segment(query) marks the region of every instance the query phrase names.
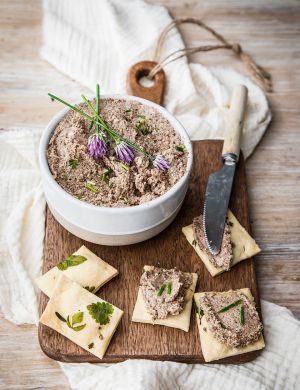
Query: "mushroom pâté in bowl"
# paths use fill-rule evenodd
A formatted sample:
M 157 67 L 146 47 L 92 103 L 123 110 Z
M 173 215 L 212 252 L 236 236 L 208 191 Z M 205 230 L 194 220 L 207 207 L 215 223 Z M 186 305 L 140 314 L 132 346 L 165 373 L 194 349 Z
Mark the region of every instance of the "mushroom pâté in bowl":
M 166 109 L 152 102 L 137 97 L 125 95 L 102 95 L 100 99 L 96 92 L 96 99 L 87 100 L 84 96 L 84 102 L 74 106 L 50 94 L 52 98 L 69 106 L 54 116 L 44 131 L 40 142 L 39 157 L 43 186 L 48 205 L 53 215 L 68 231 L 87 241 L 105 245 L 128 245 L 148 239 L 159 233 L 171 223 L 179 211 L 187 191 L 188 181 L 192 166 L 192 145 L 184 128 Z

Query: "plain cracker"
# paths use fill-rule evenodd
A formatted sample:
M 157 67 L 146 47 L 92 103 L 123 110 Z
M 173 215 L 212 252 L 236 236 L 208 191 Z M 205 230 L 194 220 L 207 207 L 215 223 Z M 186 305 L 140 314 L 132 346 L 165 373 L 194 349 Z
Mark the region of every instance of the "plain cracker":
M 88 291 L 75 282 L 70 280 L 65 275 L 60 275 L 52 295 L 40 319 L 41 323 L 50 327 L 66 337 L 87 351 L 102 359 L 113 335 L 124 312 L 113 305 L 114 310 L 109 323 L 105 325 L 101 325 L 101 329 L 99 330 L 100 324 L 95 321 L 88 312 L 87 307 L 90 303 L 106 302 Z M 57 317 L 56 312 L 66 319 L 68 315 L 71 316 L 79 310 L 84 313 L 82 324 L 86 323 L 85 328 L 77 332 L 69 328 L 66 323 L 62 321 Z M 87 348 L 92 343 L 94 344 L 93 348 Z M 103 339 L 99 338 L 101 332 Z
M 79 265 L 67 268 L 66 270 L 61 271 L 55 266 L 36 280 L 38 286 L 49 298 L 52 295 L 56 282 L 61 274 L 78 283 L 83 287 L 94 287 L 93 293 L 95 293 L 106 283 L 118 274 L 118 271 L 113 267 L 97 256 L 83 245 L 77 251 L 72 254 L 75 255 L 80 255 L 85 257 L 88 259 Z

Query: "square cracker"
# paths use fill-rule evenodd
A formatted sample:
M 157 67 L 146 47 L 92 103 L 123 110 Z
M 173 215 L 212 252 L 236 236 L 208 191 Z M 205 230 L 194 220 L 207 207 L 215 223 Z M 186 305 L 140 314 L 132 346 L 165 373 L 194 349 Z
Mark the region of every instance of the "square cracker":
M 106 283 L 118 274 L 118 271 L 113 267 L 97 256 L 83 245 L 72 255 L 80 255 L 86 257 L 86 261 L 76 266 L 70 267 L 65 270 L 60 270 L 55 266 L 43 275 L 36 279 L 36 282 L 39 288 L 49 297 L 51 297 L 53 291 L 57 280 L 61 274 L 62 274 L 84 287 L 94 288 L 91 292 L 95 293 Z
M 231 267 L 232 267 L 241 261 L 251 257 L 255 255 L 260 252 L 260 248 L 253 239 L 239 222 L 230 210 L 228 210 L 228 219 L 233 225 L 229 227 L 231 236 L 231 240 L 234 244 L 233 251 L 233 256 L 231 262 Z M 194 249 L 212 276 L 215 276 L 222 273 L 226 271 L 225 269 L 221 267 L 219 268 L 214 266 L 209 260 L 208 256 L 205 252 L 200 249 L 197 243 L 195 243 L 193 231 L 192 224 L 182 228 L 182 231 L 188 241 Z
M 243 347 L 231 347 L 221 343 L 215 338 L 208 328 L 208 325 L 204 314 L 202 317 L 200 322 L 199 315 L 197 315 L 197 322 L 200 338 L 202 352 L 205 362 L 209 362 L 253 351 L 263 349 L 265 345 L 264 339 L 262 333 L 257 341 L 253 343 Z M 237 290 L 246 296 L 253 305 L 254 303 L 254 299 L 249 288 L 245 288 Z M 198 310 L 199 308 L 199 298 L 206 293 L 203 292 L 194 294 L 194 299 Z M 218 294 L 226 294 L 229 292 L 222 292 Z
M 186 300 L 186 304 L 184 308 L 180 314 L 176 315 L 170 315 L 164 319 L 159 319 L 153 320 L 150 314 L 147 312 L 142 293 L 141 287 L 139 287 L 137 299 L 134 309 L 132 317 L 132 322 L 137 322 L 146 323 L 154 325 L 163 325 L 169 327 L 177 328 L 182 330 L 188 332 L 189 328 L 193 297 L 197 282 L 198 276 L 196 273 L 192 273 L 192 285 L 187 291 L 185 299 Z M 148 266 L 144 266 L 144 269 L 147 270 L 152 267 Z
M 58 279 L 52 295 L 40 319 L 41 323 L 50 327 L 66 337 L 87 351 L 102 359 L 113 335 L 124 312 L 113 305 L 114 310 L 109 323 L 105 325 L 101 325 L 92 318 L 87 309 L 88 304 L 100 302 L 106 302 L 83 288 L 78 284 L 61 274 Z M 75 331 L 67 326 L 68 325 L 57 317 L 56 312 L 66 319 L 68 315 L 71 316 L 79 310 L 84 313 L 82 324 L 85 324 L 85 328 L 79 331 Z M 94 343 L 93 349 L 87 347 L 92 343 Z M 103 338 L 99 338 L 100 332 Z M 99 325 L 102 328 L 99 330 Z M 81 324 L 75 324 L 77 326 Z

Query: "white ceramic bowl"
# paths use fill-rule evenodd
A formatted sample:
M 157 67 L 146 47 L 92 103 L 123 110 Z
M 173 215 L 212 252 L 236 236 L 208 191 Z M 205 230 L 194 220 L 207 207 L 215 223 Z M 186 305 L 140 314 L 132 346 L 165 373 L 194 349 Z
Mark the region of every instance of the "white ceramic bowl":
M 136 97 L 124 95 L 103 95 L 102 99 L 108 98 L 134 100 L 148 106 L 156 108 L 170 122 L 182 139 L 188 153 L 188 158 L 186 172 L 180 179 L 168 192 L 157 198 L 141 205 L 118 208 L 96 206 L 77 199 L 65 191 L 54 179 L 49 168 L 46 154 L 49 141 L 57 125 L 68 110 L 64 109 L 54 116 L 42 134 L 39 149 L 39 159 L 43 185 L 46 198 L 49 208 L 59 223 L 71 233 L 87 241 L 104 245 L 124 245 L 133 244 L 150 238 L 158 234 L 173 221 L 180 209 L 186 193 L 193 160 L 192 147 L 190 140 L 183 126 L 164 108 L 150 101 Z

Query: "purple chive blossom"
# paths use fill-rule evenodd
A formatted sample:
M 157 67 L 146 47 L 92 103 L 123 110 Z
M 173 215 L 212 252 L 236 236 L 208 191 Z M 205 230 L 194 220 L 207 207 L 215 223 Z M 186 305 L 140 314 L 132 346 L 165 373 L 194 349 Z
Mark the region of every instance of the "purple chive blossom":
M 129 146 L 123 141 L 122 141 L 115 147 L 115 151 L 118 159 L 127 164 L 129 164 L 133 161 L 134 157 L 134 153 L 130 146 Z
M 106 155 L 107 153 L 107 146 L 103 138 L 100 134 L 95 133 L 89 137 L 88 142 L 88 152 L 92 158 L 93 157 L 96 160 L 100 159 Z
M 158 169 L 163 171 L 167 171 L 170 167 L 169 165 L 162 155 L 157 155 L 154 160 L 153 163 L 154 167 Z

